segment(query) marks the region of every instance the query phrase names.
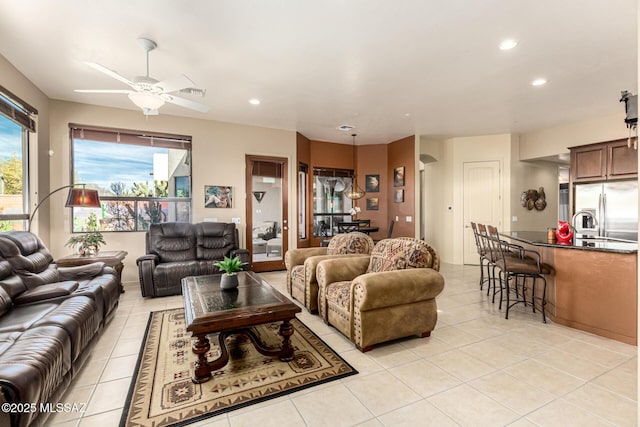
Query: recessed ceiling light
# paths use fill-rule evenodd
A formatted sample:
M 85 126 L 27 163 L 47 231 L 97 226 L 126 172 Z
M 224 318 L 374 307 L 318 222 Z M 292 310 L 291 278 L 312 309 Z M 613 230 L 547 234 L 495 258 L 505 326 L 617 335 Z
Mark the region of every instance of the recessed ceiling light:
M 531 83 L 532 86 L 541 86 L 547 83 L 547 80 L 543 78 L 538 78 L 534 80 Z
M 516 47 L 518 43 L 516 40 L 512 39 L 506 39 L 501 42 L 499 46 L 500 50 L 510 50 Z
M 410 117 L 411 115 L 411 113 L 405 113 L 404 116 L 406 117 Z
M 253 98 L 249 100 L 249 103 L 253 105 L 260 105 L 261 101 L 259 99 Z

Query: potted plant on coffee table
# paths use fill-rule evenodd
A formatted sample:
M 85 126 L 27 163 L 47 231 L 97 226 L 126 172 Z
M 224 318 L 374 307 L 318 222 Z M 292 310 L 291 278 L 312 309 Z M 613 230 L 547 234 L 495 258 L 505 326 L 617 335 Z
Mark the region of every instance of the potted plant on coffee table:
M 214 264 L 219 270 L 224 272 L 221 278 L 220 285 L 221 289 L 235 289 L 238 285 L 238 277 L 237 273 L 242 270 L 243 266 L 247 264 L 246 262 L 241 262 L 240 257 L 236 256 L 232 258 L 225 256 L 223 260 L 215 262 Z

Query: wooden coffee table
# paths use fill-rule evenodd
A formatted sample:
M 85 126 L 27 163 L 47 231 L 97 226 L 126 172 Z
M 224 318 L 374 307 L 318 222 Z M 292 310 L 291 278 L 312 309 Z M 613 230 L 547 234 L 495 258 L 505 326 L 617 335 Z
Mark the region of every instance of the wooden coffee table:
M 278 357 L 283 361 L 290 361 L 293 357 L 293 349 L 290 343 L 290 337 L 295 332 L 290 322 L 302 309 L 252 272 L 239 272 L 239 287 L 234 290 L 223 290 L 219 287 L 221 275 L 193 276 L 182 279 L 182 291 L 184 302 L 187 330 L 197 339 L 193 344 L 193 351 L 198 357 L 192 379 L 194 383 L 207 382 L 211 377 L 211 372 L 227 364 L 229 355 L 225 340 L 229 335 L 240 334 L 249 338 L 255 347 L 261 354 Z M 282 339 L 282 348 L 272 348 L 265 346 L 250 327 L 277 321 L 283 321 L 278 331 Z M 207 335 L 217 333 L 222 355 L 217 360 L 208 361 L 206 355 L 211 348 Z

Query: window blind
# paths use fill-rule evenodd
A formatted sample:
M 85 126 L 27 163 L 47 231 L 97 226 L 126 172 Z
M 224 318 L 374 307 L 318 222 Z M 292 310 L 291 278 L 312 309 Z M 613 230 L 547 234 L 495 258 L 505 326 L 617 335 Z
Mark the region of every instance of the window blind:
M 13 94 L 1 85 L 0 87 L 0 114 L 1 114 L 27 130 L 33 132 L 37 131 L 34 118 L 37 114 L 37 110 Z

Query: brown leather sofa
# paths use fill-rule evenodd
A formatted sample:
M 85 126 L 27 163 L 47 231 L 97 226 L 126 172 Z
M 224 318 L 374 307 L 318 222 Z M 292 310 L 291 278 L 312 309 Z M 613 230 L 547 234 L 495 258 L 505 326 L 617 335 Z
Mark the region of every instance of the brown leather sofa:
M 114 271 L 100 262 L 79 267 L 59 268 L 53 263 L 52 256 L 36 235 L 26 232 L 0 233 L 0 404 L 7 404 L 0 413 L 0 426 L 33 426 L 45 425 L 49 413 L 40 411 L 40 404 L 55 403 L 59 401 L 87 358 L 101 328 L 113 315 L 118 304 L 119 294 L 118 279 Z
M 225 256 L 230 257 L 239 256 L 242 262 L 249 262 L 249 252 L 245 249 L 238 249 L 238 233 L 234 223 L 224 223 L 204 222 L 199 224 L 181 223 L 169 223 L 151 224 L 146 236 L 146 255 L 141 256 L 137 260 L 142 296 L 149 297 L 176 295 L 181 294 L 181 279 L 190 276 L 215 274 L 220 272 L 213 262 L 222 260 Z

